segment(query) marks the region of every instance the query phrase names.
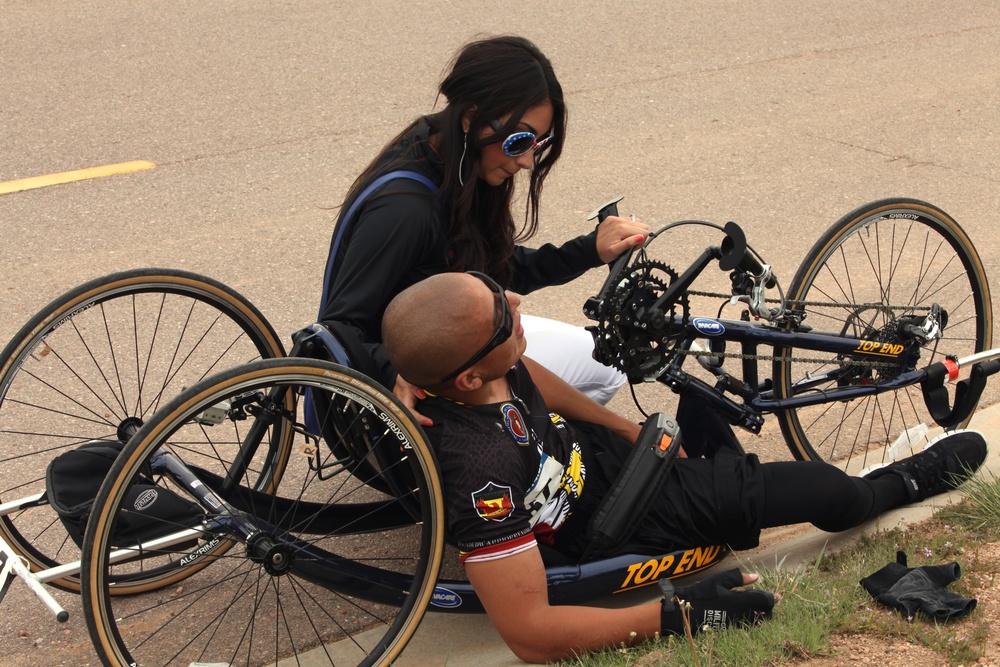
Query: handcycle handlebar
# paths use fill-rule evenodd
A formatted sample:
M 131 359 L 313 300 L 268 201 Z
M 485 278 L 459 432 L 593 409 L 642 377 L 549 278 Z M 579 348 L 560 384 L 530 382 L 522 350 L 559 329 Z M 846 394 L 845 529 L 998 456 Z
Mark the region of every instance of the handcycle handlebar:
M 610 266 L 609 278 L 605 282 L 599 294 L 588 299 L 584 305 L 583 310 L 588 319 L 595 320 L 599 318 L 600 305 L 613 287 L 615 283 L 615 277 L 620 276 L 631 260 L 634 250 L 630 248 L 616 259 Z M 587 219 L 592 220 L 597 219 L 600 224 L 609 217 L 618 215 L 617 203 L 622 200 L 623 195 L 607 202 L 589 215 Z
M 719 262 L 720 269 L 727 271 L 737 270 L 750 274 L 756 278 L 763 281 L 765 287 L 769 289 L 777 286 L 777 279 L 764 266 L 747 246 L 745 235 L 741 227 L 731 220 L 724 227 L 726 236 L 721 245 L 722 256 Z
M 587 219 L 590 220 L 597 219 L 599 224 L 609 217 L 618 215 L 617 203 L 622 200 L 625 196 L 620 196 L 607 202 L 590 214 Z
M 603 222 L 609 217 L 619 215 L 617 203 L 623 199 L 622 195 L 602 205 L 589 216 L 588 220 L 597 219 L 599 224 Z M 631 248 L 623 253 L 612 264 L 610 268 L 611 275 L 620 274 L 631 258 L 634 250 Z

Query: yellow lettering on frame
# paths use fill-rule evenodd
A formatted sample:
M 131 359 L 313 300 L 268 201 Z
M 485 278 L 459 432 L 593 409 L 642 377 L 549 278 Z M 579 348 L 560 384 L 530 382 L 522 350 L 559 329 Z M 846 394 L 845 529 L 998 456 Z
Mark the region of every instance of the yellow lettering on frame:
M 660 564 L 654 575 L 655 578 L 658 579 L 672 566 L 675 559 L 673 555 L 668 555 L 661 559 Z
M 685 571 L 691 567 L 691 559 L 694 554 L 694 550 L 690 549 L 685 551 L 678 563 L 675 573 L 679 573 Z
M 634 580 L 636 584 L 641 584 L 651 579 L 658 565 L 658 561 L 654 559 L 643 563 L 639 571 L 635 576 Z
M 636 563 L 628 566 L 628 572 L 626 578 L 621 587 L 621 588 L 625 588 L 629 586 L 635 573 L 642 567 L 643 563 Z

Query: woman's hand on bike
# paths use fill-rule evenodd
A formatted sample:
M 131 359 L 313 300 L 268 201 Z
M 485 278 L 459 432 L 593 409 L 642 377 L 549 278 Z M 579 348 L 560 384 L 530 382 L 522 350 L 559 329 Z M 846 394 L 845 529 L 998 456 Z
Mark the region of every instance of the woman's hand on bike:
M 626 217 L 610 216 L 598 225 L 596 245 L 598 254 L 602 262 L 609 263 L 613 261 L 625 252 L 643 243 L 649 233 L 649 226 L 632 216 Z
M 426 395 L 422 389 L 408 382 L 400 376 L 398 374 L 393 388 L 393 393 L 410 411 L 421 426 L 433 426 L 433 421 L 416 410 L 417 401 L 425 399 Z

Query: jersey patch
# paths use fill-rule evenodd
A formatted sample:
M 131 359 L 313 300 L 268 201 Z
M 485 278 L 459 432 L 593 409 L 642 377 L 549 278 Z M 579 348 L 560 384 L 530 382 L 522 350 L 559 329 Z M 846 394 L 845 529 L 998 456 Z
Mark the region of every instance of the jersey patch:
M 472 498 L 476 511 L 484 521 L 503 521 L 511 514 L 514 508 L 512 498 L 512 492 L 510 486 L 502 486 L 490 482 L 482 488 L 472 493 Z
M 512 403 L 504 403 L 500 409 L 503 415 L 505 428 L 506 430 L 518 445 L 526 446 L 529 442 L 528 432 L 524 422 L 523 418 L 517 408 Z

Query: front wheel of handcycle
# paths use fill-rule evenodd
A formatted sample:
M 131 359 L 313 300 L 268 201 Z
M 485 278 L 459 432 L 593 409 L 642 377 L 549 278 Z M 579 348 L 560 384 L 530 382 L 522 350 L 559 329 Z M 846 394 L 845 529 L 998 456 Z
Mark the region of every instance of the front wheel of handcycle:
M 388 665 L 398 657 L 415 630 L 434 592 L 444 547 L 443 496 L 435 459 L 419 426 L 391 393 L 353 370 L 324 361 L 290 358 L 260 361 L 226 371 L 188 388 L 149 419 L 116 461 L 97 498 L 84 544 L 81 600 L 92 643 L 105 666 L 221 664 L 242 666 L 283 664 Z M 294 454 L 274 488 L 258 491 L 252 462 L 266 453 L 269 432 L 284 425 L 295 433 Z M 127 597 L 113 595 L 114 589 L 134 576 L 149 582 L 155 573 L 162 578 L 156 591 Z M 170 503 L 153 510 L 162 499 Z
M 948 214 L 927 202 L 893 197 L 867 204 L 841 218 L 814 245 L 799 268 L 788 290 L 788 299 L 807 314 L 804 323 L 817 330 L 864 340 L 867 348 L 890 351 L 883 355 L 835 355 L 783 348 L 775 350 L 774 385 L 778 398 L 847 387 L 873 386 L 895 378 L 903 370 L 892 355 L 909 341 L 899 335 L 900 324 L 922 321 L 936 304 L 947 313 L 942 336 L 923 344 L 916 368 L 953 356 L 960 357 L 991 348 L 992 340 L 992 303 L 983 263 L 967 234 Z M 929 415 L 919 384 L 901 389 L 779 412 L 778 419 L 788 447 L 797 459 L 828 461 L 854 474 L 918 452 L 941 430 Z
M 58 518 L 46 494 L 46 469 L 54 458 L 87 443 L 120 446 L 163 403 L 209 374 L 258 359 L 285 356 L 281 341 L 267 320 L 247 299 L 218 281 L 186 271 L 156 268 L 129 270 L 92 280 L 55 299 L 25 324 L 0 354 L 0 502 L 11 508 L 0 519 L 0 535 L 28 560 L 35 571 L 77 561 L 81 552 Z M 70 573 L 48 583 L 67 590 L 79 590 L 79 575 Z M 270 472 L 280 474 L 280 461 L 274 461 Z M 131 589 L 124 585 L 116 590 L 127 594 Z

